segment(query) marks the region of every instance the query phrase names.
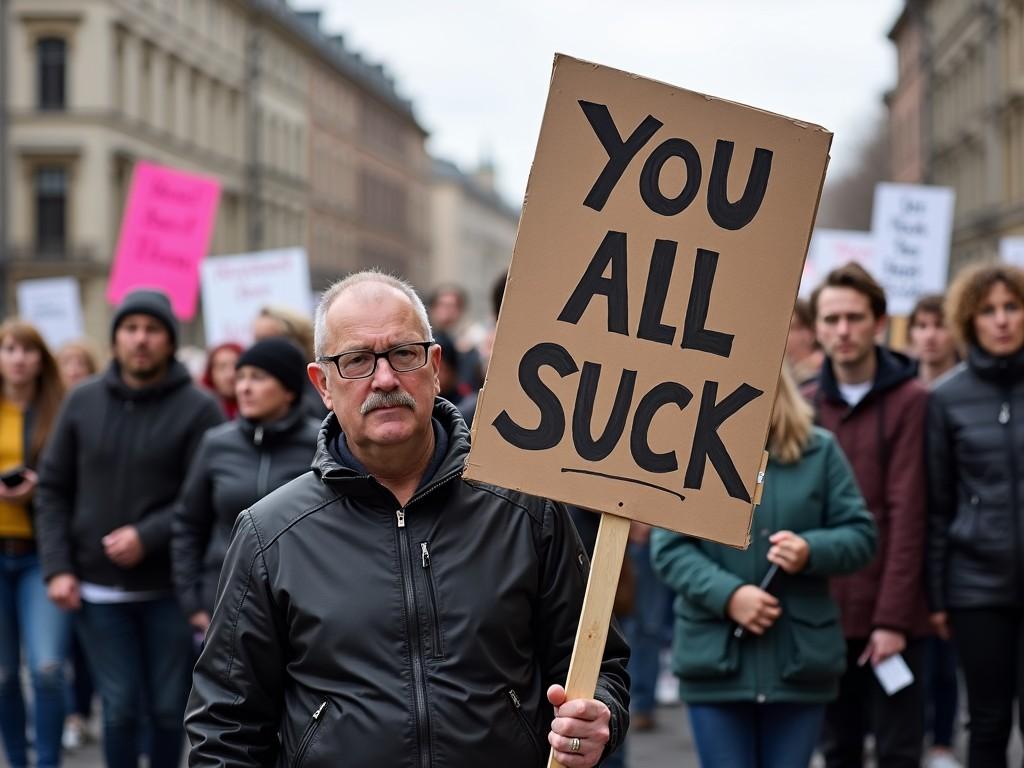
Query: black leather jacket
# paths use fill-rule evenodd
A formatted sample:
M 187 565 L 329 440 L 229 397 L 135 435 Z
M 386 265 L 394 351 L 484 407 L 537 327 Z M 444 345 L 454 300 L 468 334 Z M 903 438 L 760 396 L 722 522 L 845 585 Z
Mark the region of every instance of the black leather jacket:
M 174 585 L 179 602 L 186 617 L 203 610 L 212 613 L 219 575 L 234 523 L 239 513 L 270 492 L 308 471 L 316 446 L 320 422 L 309 417 L 303 404 L 296 404 L 284 418 L 273 422 L 256 424 L 242 417 L 209 430 L 202 438 L 191 465 L 175 512 L 171 545 Z
M 1022 601 L 1022 558 L 1024 554 L 1024 525 L 1020 521 L 1024 492 L 1024 351 L 1008 358 L 994 358 L 972 346 L 967 360 L 938 382 L 930 396 L 927 432 L 927 452 L 929 483 L 928 570 L 929 603 L 932 611 L 961 608 L 1018 606 Z
M 433 414 L 448 434 L 450 447 L 434 476 L 403 509 L 377 480 L 340 465 L 327 450 L 340 427 L 332 414 L 321 429 L 314 470 L 273 493 L 239 516 L 227 555 L 211 629 L 197 667 L 186 716 L 191 766 L 326 766 L 348 768 L 434 768 L 479 765 L 502 768 L 545 765 L 552 710 L 544 695 L 549 684 L 565 682 L 586 581 L 589 562 L 563 506 L 521 493 L 461 480 L 470 434 L 454 406 L 438 398 Z M 596 696 L 611 708 L 612 745 L 618 745 L 628 724 L 628 650 L 618 631 L 610 630 Z

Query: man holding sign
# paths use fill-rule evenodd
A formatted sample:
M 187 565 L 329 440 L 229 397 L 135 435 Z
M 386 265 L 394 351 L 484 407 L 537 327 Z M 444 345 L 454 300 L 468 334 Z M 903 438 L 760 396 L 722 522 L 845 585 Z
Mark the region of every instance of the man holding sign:
M 627 648 L 616 631 L 610 633 L 594 698 L 566 701 L 564 682 L 590 566 L 564 507 L 547 500 L 462 479 L 470 432 L 452 404 L 437 398 L 439 357 L 422 302 L 406 283 L 374 271 L 349 276 L 325 293 L 316 315 L 316 361 L 308 371 L 331 413 L 321 431 L 313 471 L 271 494 L 238 518 L 223 570 L 215 614 L 195 674 L 186 723 L 192 746 L 190 765 L 416 766 L 457 765 L 518 768 L 542 765 L 550 744 L 564 766 L 592 766 L 623 739 L 628 720 Z

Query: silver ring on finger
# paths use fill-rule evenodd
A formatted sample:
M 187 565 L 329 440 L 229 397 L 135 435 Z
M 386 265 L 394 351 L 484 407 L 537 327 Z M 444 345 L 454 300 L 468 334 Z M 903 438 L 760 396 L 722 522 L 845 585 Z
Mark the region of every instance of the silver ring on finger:
M 579 737 L 573 737 L 570 742 L 570 752 L 575 753 L 579 753 L 581 746 L 581 741 Z

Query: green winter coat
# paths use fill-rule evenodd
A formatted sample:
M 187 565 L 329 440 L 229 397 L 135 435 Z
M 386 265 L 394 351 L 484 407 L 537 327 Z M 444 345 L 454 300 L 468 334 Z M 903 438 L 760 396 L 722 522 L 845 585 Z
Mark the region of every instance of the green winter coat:
M 683 700 L 694 703 L 727 702 L 827 702 L 838 694 L 838 681 L 845 668 L 846 652 L 836 604 L 829 595 L 829 576 L 857 571 L 871 560 L 876 546 L 876 530 L 845 456 L 830 433 L 816 426 L 801 461 L 788 465 L 769 460 L 761 505 L 754 510 L 750 547 L 744 551 L 665 531 L 652 532 L 652 562 L 657 573 L 676 593 L 673 662 Z M 779 570 L 768 591 L 779 598 L 783 615 L 760 638 L 749 633 L 739 640 L 734 637 L 735 624 L 726 616 L 726 606 L 733 592 L 744 584 L 758 585 L 768 569 L 769 536 L 777 530 L 792 530 L 809 543 L 809 559 L 804 571 L 792 577 Z

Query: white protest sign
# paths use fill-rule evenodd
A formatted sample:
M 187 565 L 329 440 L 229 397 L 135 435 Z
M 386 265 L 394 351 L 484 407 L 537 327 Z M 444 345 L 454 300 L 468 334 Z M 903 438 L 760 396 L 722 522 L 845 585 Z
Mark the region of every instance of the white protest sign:
M 288 307 L 304 314 L 308 313 L 311 292 L 307 256 L 303 248 L 292 248 L 207 258 L 201 265 L 201 283 L 206 343 L 209 348 L 230 340 L 247 346 L 252 340 L 252 325 L 261 308 L 270 305 Z
M 919 297 L 930 293 L 942 293 L 946 287 L 955 195 L 952 188 L 916 185 L 881 183 L 876 186 L 872 222 L 872 232 L 875 238 L 877 265 L 875 275 L 886 291 L 890 315 L 908 315 Z
M 877 272 L 874 239 L 870 232 L 817 228 L 813 232 L 801 280 L 799 295 L 806 298 L 831 270 L 851 262 L 856 262 L 873 274 Z
M 21 318 L 33 324 L 41 333 L 48 346 L 55 350 L 66 342 L 82 338 L 85 334 L 78 282 L 73 276 L 19 281 L 17 285 L 18 312 Z
M 1020 267 L 1024 268 L 1024 236 L 1017 236 L 1015 237 L 1005 237 L 1001 239 L 999 247 L 1000 259 L 1004 262 Z

